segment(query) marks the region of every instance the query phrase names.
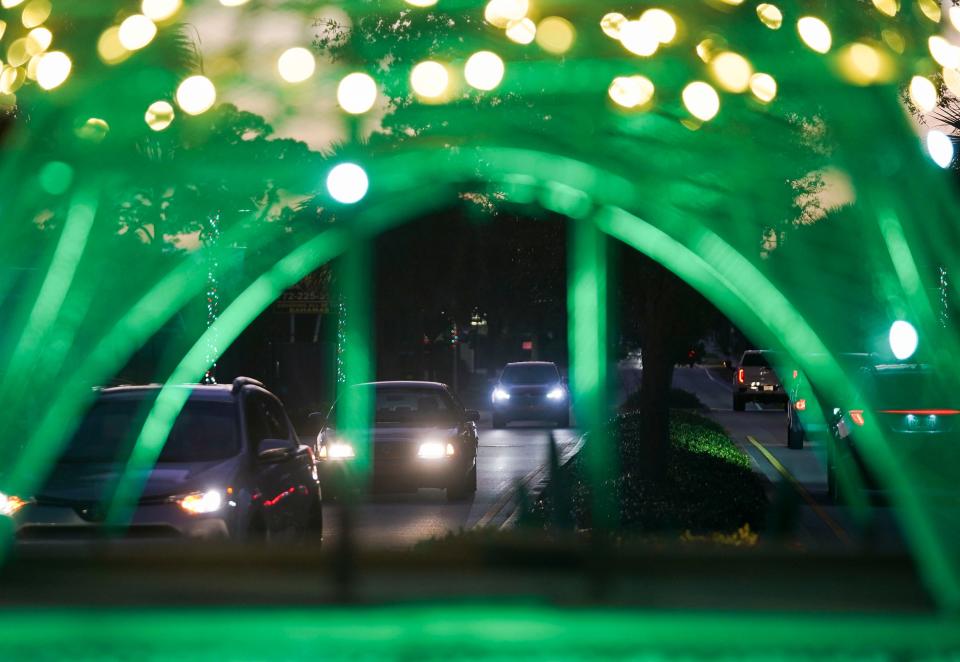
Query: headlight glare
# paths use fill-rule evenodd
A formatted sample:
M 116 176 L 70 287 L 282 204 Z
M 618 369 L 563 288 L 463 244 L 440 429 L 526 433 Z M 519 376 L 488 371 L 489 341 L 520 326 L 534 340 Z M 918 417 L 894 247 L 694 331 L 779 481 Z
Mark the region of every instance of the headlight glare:
M 7 516 L 12 516 L 30 502 L 30 500 L 24 500 L 19 497 L 0 493 L 0 515 Z
M 183 497 L 178 500 L 180 507 L 187 512 L 191 514 L 202 514 L 214 512 L 220 509 L 223 504 L 223 496 L 220 490 L 207 490 L 207 491 L 190 494 Z
M 351 444 L 339 441 L 335 441 L 330 444 L 321 448 L 321 457 L 328 457 L 332 460 L 346 460 L 355 458 L 355 451 Z
M 453 444 L 449 443 L 445 443 L 438 441 L 425 441 L 420 444 L 418 451 L 418 457 L 422 459 L 439 459 L 454 455 L 455 451 Z
M 503 388 L 498 386 L 493 390 L 492 394 L 492 398 L 493 402 L 505 401 L 510 399 L 510 394 Z
M 547 394 L 547 398 L 551 400 L 557 401 L 561 400 L 565 398 L 565 392 L 563 388 L 558 386 L 550 390 Z

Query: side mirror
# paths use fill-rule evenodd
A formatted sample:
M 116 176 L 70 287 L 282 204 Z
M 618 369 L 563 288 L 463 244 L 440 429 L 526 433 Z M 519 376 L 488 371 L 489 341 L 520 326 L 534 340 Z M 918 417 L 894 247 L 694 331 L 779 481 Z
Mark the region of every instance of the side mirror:
M 470 409 L 466 409 L 465 413 L 467 420 L 471 422 L 478 423 L 480 422 L 480 412 L 476 410 Z
M 285 461 L 295 454 L 297 450 L 297 446 L 294 441 L 286 439 L 265 439 L 258 445 L 257 458 L 260 463 L 272 463 Z

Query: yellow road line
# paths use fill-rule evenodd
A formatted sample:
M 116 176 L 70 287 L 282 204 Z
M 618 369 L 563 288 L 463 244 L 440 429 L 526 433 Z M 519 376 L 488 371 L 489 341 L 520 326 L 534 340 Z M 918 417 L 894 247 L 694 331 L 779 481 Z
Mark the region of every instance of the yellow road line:
M 774 455 L 753 437 L 748 435 L 747 439 L 783 477 L 787 480 L 814 512 L 831 530 L 841 542 L 847 544 L 851 542 L 849 536 L 839 524 L 823 510 L 806 489 L 777 459 Z
M 516 487 L 520 485 L 526 486 L 544 467 L 541 465 L 530 472 L 525 476 L 515 485 L 508 485 L 488 510 L 473 526 L 473 528 L 479 528 L 488 525 L 509 503 L 514 496 Z
M 510 505 L 520 487 L 527 488 L 536 482 L 548 470 L 548 463 L 535 468 L 518 481 L 512 485 L 508 484 L 488 510 L 483 514 L 471 528 L 479 528 L 489 525 L 495 517 Z M 574 442 L 567 441 L 559 450 L 561 457 L 561 464 L 567 459 L 577 452 L 585 437 L 582 433 Z M 516 512 L 511 512 L 504 521 L 504 525 Z

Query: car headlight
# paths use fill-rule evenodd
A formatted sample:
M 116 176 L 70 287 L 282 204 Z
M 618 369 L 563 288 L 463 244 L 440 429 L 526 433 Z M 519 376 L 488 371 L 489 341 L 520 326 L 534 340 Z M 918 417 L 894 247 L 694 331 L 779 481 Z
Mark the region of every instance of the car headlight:
M 340 441 L 334 441 L 327 445 L 321 446 L 319 453 L 320 459 L 341 460 L 346 460 L 355 458 L 355 451 L 351 444 Z
M 550 390 L 547 394 L 547 398 L 551 400 L 558 401 L 564 399 L 566 394 L 562 387 L 557 386 Z
M 493 402 L 497 402 L 509 400 L 511 396 L 506 390 L 501 387 L 495 387 L 492 393 L 492 398 Z
M 440 459 L 446 457 L 453 456 L 456 451 L 452 443 L 445 443 L 438 441 L 426 441 L 421 443 L 418 449 L 418 457 L 422 459 Z
M 204 514 L 214 512 L 220 509 L 223 504 L 223 493 L 219 490 L 208 490 L 206 491 L 189 494 L 178 499 L 177 502 L 183 510 L 191 514 Z
M 31 499 L 24 500 L 19 497 L 0 493 L 0 515 L 7 516 L 12 516 L 26 505 L 32 501 Z

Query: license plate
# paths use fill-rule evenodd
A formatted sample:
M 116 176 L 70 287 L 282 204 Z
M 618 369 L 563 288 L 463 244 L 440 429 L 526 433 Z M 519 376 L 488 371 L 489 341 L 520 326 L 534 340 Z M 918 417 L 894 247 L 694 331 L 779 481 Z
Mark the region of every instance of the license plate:
M 764 385 L 763 388 L 764 391 L 770 392 L 774 391 L 774 386 L 772 385 Z

